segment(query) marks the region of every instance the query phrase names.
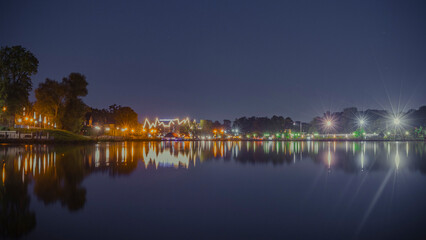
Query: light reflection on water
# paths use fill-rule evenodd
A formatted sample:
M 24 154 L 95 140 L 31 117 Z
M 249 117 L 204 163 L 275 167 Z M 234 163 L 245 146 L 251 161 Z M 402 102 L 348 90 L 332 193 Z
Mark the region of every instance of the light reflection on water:
M 192 191 L 207 181 L 206 189 L 214 189 L 213 200 L 202 200 L 207 204 L 217 205 L 224 201 L 239 202 L 232 205 L 237 215 L 245 216 L 249 210 L 249 216 L 262 219 L 264 217 L 276 218 L 276 211 L 290 211 L 281 205 L 271 212 L 267 206 L 255 205 L 254 201 L 261 202 L 266 198 L 259 196 L 251 196 L 246 190 L 259 191 L 268 196 L 274 196 L 283 190 L 277 187 L 283 182 L 293 182 L 300 193 L 294 194 L 292 198 L 280 198 L 283 203 L 294 201 L 305 204 L 306 199 L 316 199 L 320 201 L 306 206 L 295 215 L 298 218 L 321 211 L 325 192 L 329 195 L 328 201 L 339 199 L 333 209 L 340 209 L 335 213 L 321 212 L 326 220 L 335 215 L 341 218 L 349 218 L 353 226 L 345 225 L 340 227 L 347 230 L 330 235 L 326 238 L 356 237 L 366 233 L 368 237 L 378 237 L 367 234 L 373 230 L 368 228 L 369 219 L 377 218 L 375 210 L 382 208 L 383 196 L 390 196 L 393 205 L 402 196 L 398 194 L 398 185 L 404 184 L 404 191 L 411 194 L 410 199 L 406 196 L 402 197 L 405 202 L 414 199 L 426 200 L 426 189 L 415 186 L 426 186 L 426 144 L 422 142 L 241 142 L 200 141 L 202 142 L 128 142 L 65 146 L 57 145 L 25 145 L 21 146 L 7 145 L 0 146 L 0 157 L 2 157 L 0 230 L 3 237 L 47 237 L 42 225 L 52 220 L 40 217 L 37 221 L 37 215 L 42 216 L 58 203 L 70 212 L 82 212 L 86 205 L 90 212 L 90 192 L 97 190 L 90 187 L 91 181 L 101 185 L 105 180 L 100 176 L 127 176 L 133 179 L 139 179 L 126 184 L 119 179 L 113 180 L 121 186 L 114 191 L 121 191 L 125 194 L 136 194 L 135 199 L 148 195 L 157 201 L 164 201 L 163 197 L 168 194 L 177 199 L 174 203 L 180 205 L 195 198 L 202 198 L 212 192 L 203 192 L 205 188 Z M 203 225 L 198 236 L 227 238 L 242 237 L 239 231 L 258 232 L 237 223 L 252 220 L 251 218 L 232 217 L 236 231 L 228 234 L 211 231 Z M 219 221 L 214 210 L 200 215 L 198 211 L 205 211 L 203 207 L 194 212 L 187 211 L 179 217 L 195 224 L 200 224 L 192 218 L 210 216 L 209 221 L 214 225 Z M 182 182 L 186 175 L 190 179 L 183 184 L 172 187 L 164 181 L 182 171 L 188 173 L 175 179 Z M 253 178 L 247 175 L 247 169 L 240 166 L 251 166 L 259 182 L 266 182 L 268 190 L 253 183 Z M 160 195 L 153 190 L 141 191 L 133 186 L 134 181 L 146 188 L 153 185 L 167 192 Z M 271 229 L 261 224 L 260 228 L 265 227 L 272 238 L 284 237 L 282 233 Z M 352 215 L 348 213 L 359 197 L 362 203 Z M 229 197 L 228 187 L 235 189 L 234 197 L 226 201 L 218 196 Z M 223 185 L 222 178 L 226 178 L 229 172 L 231 178 L 240 179 Z M 264 210 L 261 215 L 254 209 L 241 208 L 244 204 Z M 385 230 L 379 237 L 399 236 Z M 392 226 L 399 223 L 394 217 L 392 222 L 379 227 Z M 109 210 L 111 203 L 106 199 L 102 206 Z M 426 236 L 421 232 L 412 231 L 415 237 Z M 159 216 L 159 212 L 152 210 L 151 214 L 155 218 Z M 416 216 L 415 226 L 424 222 Z M 274 169 L 284 171 L 279 175 L 274 175 Z M 67 212 L 58 217 L 68 219 Z M 276 178 L 270 182 L 266 181 L 271 175 Z M 98 220 L 96 214 L 86 217 Z M 85 186 L 85 180 L 92 175 L 91 179 Z M 339 186 L 338 182 L 348 182 L 343 186 Z M 387 195 L 386 190 L 389 185 L 391 193 Z M 323 183 L 329 188 L 318 188 Z M 174 235 L 156 235 L 161 238 Z M 254 199 L 240 198 L 249 195 Z M 406 179 L 416 179 L 408 184 Z M 303 183 L 312 178 L 313 183 Z M 80 239 L 86 235 L 74 235 Z M 425 205 L 413 206 L 423 209 Z M 317 230 L 317 234 L 324 234 L 321 230 Z M 292 231 L 302 227 L 297 225 Z M 103 238 L 113 238 L 112 234 Z M 420 173 L 421 179 L 415 177 Z M 406 234 L 403 228 L 401 234 Z M 128 237 L 134 237 L 130 232 Z

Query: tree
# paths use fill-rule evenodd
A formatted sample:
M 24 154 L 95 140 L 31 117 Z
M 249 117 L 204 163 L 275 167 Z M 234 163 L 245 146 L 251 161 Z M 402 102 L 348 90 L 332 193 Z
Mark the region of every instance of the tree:
M 206 120 L 202 119 L 201 121 L 200 119 L 200 126 L 204 134 L 209 133 L 213 130 L 213 122 L 210 120 Z
M 39 84 L 38 88 L 35 90 L 36 100 L 35 107 L 36 111 L 50 118 L 53 122 L 57 124 L 57 127 L 65 129 L 70 131 L 77 132 L 81 129 L 85 113 L 87 112 L 87 105 L 80 99 L 88 94 L 87 87 L 88 84 L 85 76 L 79 73 L 71 73 L 68 77 L 64 78 L 61 83 L 50 79 L 46 79 L 45 82 Z
M 86 118 L 87 119 L 91 117 L 92 117 L 92 120 L 93 124 L 101 124 L 101 125 L 113 123 L 115 122 L 113 114 L 107 109 L 100 109 L 92 108 L 91 107 L 90 112 L 87 113 Z
M 365 132 L 364 129 L 360 128 L 358 128 L 354 133 L 354 137 L 356 138 L 360 138 L 364 137 Z
M 178 129 L 180 134 L 185 134 L 187 135 L 191 133 L 190 124 L 191 123 L 185 123 L 180 125 L 179 124 Z
M 225 119 L 224 121 L 223 119 L 223 124 L 224 130 L 229 131 L 231 131 L 232 122 L 229 120 Z
M 115 105 L 109 106 L 111 110 L 112 109 L 115 122 L 117 125 L 122 126 L 134 128 L 136 128 L 138 124 L 138 116 L 136 112 L 131 108 L 129 107 L 125 107 Z
M 0 104 L 7 107 L 7 112 L 9 116 L 13 117 L 22 110 L 24 106 L 28 105 L 29 101 L 29 93 L 32 88 L 31 76 L 37 73 L 38 65 L 38 60 L 31 52 L 20 46 L 15 46 L 11 47 L 2 47 L 0 50 Z
M 51 118 L 55 122 L 60 123 L 61 118 L 59 115 L 61 108 L 63 108 L 65 99 L 65 90 L 64 85 L 56 81 L 47 78 L 44 82 L 39 84 L 38 88 L 35 91 L 35 95 L 36 99 L 35 106 L 36 112 L 42 114 Z
M 65 93 L 65 100 L 63 110 L 61 114 L 61 125 L 64 129 L 75 132 L 78 132 L 81 128 L 84 118 L 84 116 L 87 111 L 87 107 L 84 103 L 81 98 L 88 94 L 87 87 L 88 84 L 85 76 L 79 73 L 71 73 L 67 78 L 63 78 L 62 83 Z
M 66 130 L 74 132 L 79 132 L 82 127 L 84 119 L 84 116 L 88 109 L 88 108 L 84 102 L 80 99 L 71 99 L 67 101 L 66 102 L 64 109 L 63 107 L 63 112 L 61 122 L 61 127 Z
M 85 76 L 79 73 L 72 73 L 67 77 L 69 78 L 63 78 L 62 84 L 63 84 L 66 90 L 66 95 L 68 99 L 77 99 L 77 98 L 86 96 L 88 93 L 87 86 L 88 84 Z

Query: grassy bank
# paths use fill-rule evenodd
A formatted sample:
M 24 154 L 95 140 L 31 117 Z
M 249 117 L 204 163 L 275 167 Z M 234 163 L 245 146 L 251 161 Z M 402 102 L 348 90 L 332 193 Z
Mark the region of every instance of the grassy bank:
M 53 138 L 54 141 L 64 141 L 62 142 L 71 141 L 92 141 L 92 138 L 76 134 L 68 131 L 62 130 L 57 130 L 50 129 L 48 130 L 44 130 L 49 133 L 49 136 Z

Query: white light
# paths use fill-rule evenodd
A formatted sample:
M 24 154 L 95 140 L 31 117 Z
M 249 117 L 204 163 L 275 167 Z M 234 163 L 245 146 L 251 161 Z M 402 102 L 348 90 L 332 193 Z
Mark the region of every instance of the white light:
M 399 118 L 395 118 L 394 120 L 394 124 L 397 125 L 399 125 L 401 122 Z

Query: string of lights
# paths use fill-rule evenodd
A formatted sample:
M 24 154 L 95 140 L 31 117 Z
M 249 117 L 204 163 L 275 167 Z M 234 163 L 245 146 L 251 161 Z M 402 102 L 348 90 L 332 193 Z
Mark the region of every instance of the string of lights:
M 160 127 L 170 128 L 173 125 L 179 125 L 186 124 L 190 123 L 190 119 L 188 117 L 182 120 L 179 120 L 179 118 L 173 119 L 160 119 L 156 118 L 154 122 L 151 123 L 147 117 L 145 120 L 143 126 L 144 129 L 148 128 L 148 129 Z

